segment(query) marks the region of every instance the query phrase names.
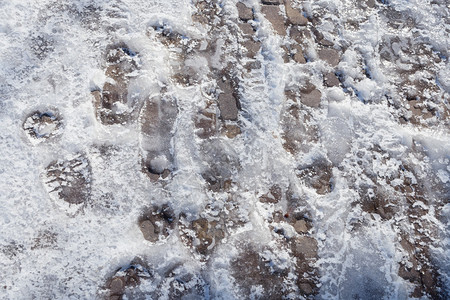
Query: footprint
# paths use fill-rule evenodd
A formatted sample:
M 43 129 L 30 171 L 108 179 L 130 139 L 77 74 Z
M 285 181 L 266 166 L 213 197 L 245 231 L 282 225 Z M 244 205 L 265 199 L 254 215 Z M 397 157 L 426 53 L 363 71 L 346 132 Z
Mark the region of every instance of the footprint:
M 167 205 L 162 205 L 164 206 L 151 208 L 142 216 L 141 216 L 138 222 L 139 226 L 144 238 L 152 243 L 166 239 L 170 234 L 174 228 L 177 220 L 172 209 Z
M 292 268 L 297 277 L 296 284 L 300 292 L 304 296 L 312 296 L 318 292 L 318 279 L 319 275 L 315 266 L 318 256 L 318 244 L 315 238 L 310 235 L 313 225 L 312 221 L 306 216 L 309 214 L 302 212 L 293 212 L 295 213 L 279 214 L 274 218 L 274 222 L 269 227 L 273 228 L 275 233 L 282 236 L 281 245 L 282 249 L 287 249 L 295 260 L 295 263 Z M 286 225 L 290 225 L 291 229 L 289 233 L 286 232 Z
M 158 286 L 155 298 L 160 299 L 208 299 L 209 291 L 209 285 L 201 273 L 191 269 L 193 267 L 184 264 L 178 263 L 173 266 L 169 267 L 169 269 L 162 272 L 162 279 Z
M 32 51 L 36 56 L 39 60 L 43 60 L 48 57 L 47 56 L 53 52 L 54 52 L 54 46 L 55 42 L 52 38 L 47 35 L 41 34 L 42 35 L 37 35 L 30 38 L 31 44 L 30 46 Z
M 62 134 L 63 125 L 62 118 L 58 110 L 54 109 L 48 109 L 44 110 L 39 110 L 29 114 L 23 123 L 23 128 L 27 133 L 29 137 L 31 142 L 36 144 L 44 141 L 58 136 Z
M 107 300 L 133 299 L 204 299 L 209 293 L 209 285 L 200 272 L 196 271 L 196 267 L 179 261 L 173 262 L 163 262 L 158 265 L 150 267 L 145 263 L 143 258 L 137 256 L 130 264 L 117 270 L 111 278 L 107 282 L 105 288 L 102 292 Z
M 170 58 L 168 62 L 170 65 L 172 75 L 171 78 L 175 84 L 181 85 L 183 87 L 187 87 L 199 84 L 203 75 L 208 72 L 208 63 L 207 59 L 204 55 L 209 46 L 207 40 L 197 40 L 184 35 L 171 28 L 163 27 L 154 27 L 158 40 L 165 46 Z
M 90 201 L 91 194 L 92 174 L 89 159 L 83 154 L 79 153 L 62 160 L 58 160 L 51 163 L 47 166 L 43 178 L 44 184 L 50 196 L 58 206 L 66 210 L 71 214 L 76 213 Z
M 230 271 L 240 295 L 243 295 L 243 298 L 251 298 L 258 289 L 259 298 L 264 299 L 289 299 L 289 295 L 297 294 L 295 285 L 292 279 L 294 275 L 288 264 L 280 264 L 277 251 L 268 247 L 258 247 L 245 240 L 238 248 L 238 254 L 230 261 Z
M 207 218 L 200 218 L 190 222 L 186 220 L 183 216 L 181 216 L 179 225 L 180 231 L 180 237 L 184 244 L 188 247 L 196 250 L 194 251 L 202 256 L 202 257 L 207 259 L 217 245 L 220 244 L 221 240 L 225 238 L 226 229 L 223 223 L 222 225 L 223 220 L 216 218 L 210 220 Z
M 111 279 L 108 280 L 107 285 L 107 295 L 105 298 L 109 300 L 118 300 L 123 299 L 123 296 L 130 294 L 135 296 L 136 291 L 141 283 L 144 281 L 152 280 L 153 276 L 152 272 L 141 264 L 138 263 L 142 261 L 140 258 L 135 258 L 130 264 L 117 270 Z
M 315 160 L 311 163 L 299 167 L 296 174 L 307 186 L 315 189 L 318 194 L 323 195 L 332 191 L 332 165 L 329 161 L 324 158 L 320 158 Z
M 259 200 L 267 205 L 277 208 L 272 214 L 272 216 L 266 219 L 269 228 L 276 243 L 266 250 L 260 250 L 258 256 L 262 259 L 264 253 L 268 251 L 276 253 L 287 253 L 284 255 L 289 255 L 292 264 L 288 266 L 281 264 L 283 269 L 278 271 L 271 267 L 272 276 L 280 276 L 273 280 L 284 281 L 290 276 L 296 276 L 295 284 L 291 287 L 307 298 L 313 298 L 318 291 L 318 279 L 319 275 L 315 264 L 318 257 L 318 243 L 313 237 L 314 229 L 307 203 L 299 199 L 291 186 L 286 190 L 276 184 L 270 188 L 269 192 L 261 196 Z M 280 205 L 287 202 L 287 210 L 283 212 Z M 272 266 L 272 262 L 266 261 L 267 267 Z M 269 255 L 269 258 L 276 258 L 276 255 Z M 254 264 L 256 265 L 256 258 L 253 257 Z M 276 259 L 274 263 L 276 267 Z
M 105 125 L 120 124 L 124 124 L 131 120 L 133 116 L 137 114 L 138 104 L 131 100 L 128 95 L 128 87 L 132 73 L 138 70 L 139 62 L 139 57 L 137 53 L 132 50 L 124 43 L 120 43 L 109 48 L 106 56 L 107 66 L 105 74 L 107 79 L 103 86 L 100 90 L 96 90 L 92 92 L 96 114 L 101 123 Z
M 288 152 L 294 155 L 298 154 L 300 152 L 306 152 L 310 150 L 313 144 L 317 142 L 319 138 L 319 134 L 318 129 L 313 120 L 310 113 L 301 106 L 298 102 L 299 95 L 291 91 L 286 91 L 286 97 L 291 101 L 287 101 L 284 106 L 281 115 L 281 121 L 283 144 L 284 149 Z
M 176 99 L 166 94 L 162 93 L 162 95 L 147 100 L 141 110 L 139 119 L 141 134 L 141 140 L 140 144 L 142 152 L 142 159 L 143 171 L 154 181 L 167 178 L 175 169 L 173 152 L 172 151 L 171 140 L 173 136 L 172 132 L 178 113 L 178 109 Z
M 241 166 L 237 153 L 231 147 L 229 144 L 223 143 L 219 140 L 213 140 L 205 142 L 201 146 L 203 158 L 206 167 L 201 175 L 205 180 L 210 190 L 214 192 L 225 192 L 229 190 L 233 183 L 233 176 L 238 173 Z

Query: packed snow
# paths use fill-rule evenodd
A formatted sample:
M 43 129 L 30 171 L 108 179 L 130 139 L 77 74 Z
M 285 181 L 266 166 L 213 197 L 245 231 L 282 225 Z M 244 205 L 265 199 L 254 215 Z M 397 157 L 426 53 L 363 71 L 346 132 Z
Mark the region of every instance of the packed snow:
M 450 63 L 450 3 L 446 0 L 188 0 L 40 0 L 13 0 L 0 2 L 0 299 L 450 299 Z

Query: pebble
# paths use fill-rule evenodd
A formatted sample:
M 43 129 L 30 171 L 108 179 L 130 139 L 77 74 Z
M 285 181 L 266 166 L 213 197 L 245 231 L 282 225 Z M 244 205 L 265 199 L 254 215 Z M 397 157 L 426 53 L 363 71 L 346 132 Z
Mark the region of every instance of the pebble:
M 216 131 L 216 116 L 215 112 L 211 111 L 203 110 L 197 115 L 195 122 L 195 127 L 198 129 L 197 134 L 200 138 L 205 139 L 209 138 L 215 135 Z
M 254 34 L 254 30 L 251 24 L 247 23 L 241 23 L 238 25 L 242 32 L 244 36 L 252 36 Z
M 262 0 L 263 5 L 264 4 L 271 5 L 280 5 L 282 0 Z
M 195 246 L 197 252 L 203 255 L 207 255 L 212 252 L 215 245 L 219 244 L 221 240 L 225 237 L 225 232 L 221 226 L 218 221 L 210 221 L 204 217 L 199 219 L 195 220 L 191 223 L 191 229 L 195 234 L 199 242 Z
M 296 49 L 295 55 L 294 53 L 293 58 L 295 62 L 303 64 L 306 63 L 306 60 L 303 54 L 302 48 L 298 45 L 294 45 L 293 48 L 295 51 Z
M 300 289 L 303 293 L 308 294 L 308 295 L 313 293 L 313 290 L 310 284 L 306 283 L 300 283 L 299 286 Z
M 319 44 L 327 47 L 330 47 L 334 45 L 334 43 L 326 39 L 321 39 L 319 42 Z
M 297 233 L 301 234 L 302 233 L 307 233 L 308 231 L 308 229 L 305 220 L 297 220 L 294 224 L 294 226 L 293 226 Z
M 286 13 L 289 22 L 294 25 L 306 26 L 308 21 L 307 18 L 302 15 L 301 11 L 293 7 L 292 6 L 292 0 L 287 0 L 285 5 Z
M 162 237 L 168 237 L 171 228 L 172 230 L 174 226 L 175 216 L 173 210 L 169 206 L 165 205 L 161 207 L 155 207 L 146 213 L 140 218 L 139 225 L 141 231 L 145 239 L 151 242 L 156 242 Z
M 151 242 L 155 242 L 158 240 L 158 236 L 159 237 L 157 233 L 155 233 L 155 228 L 151 221 L 147 220 L 144 220 L 140 225 L 140 229 L 145 239 Z
M 245 68 L 248 70 L 246 71 L 251 71 L 253 69 L 260 69 L 261 67 L 262 66 L 260 61 L 254 61 L 252 62 L 248 62 L 245 66 Z
M 229 120 L 233 121 L 237 120 L 238 116 L 238 112 L 237 103 L 235 98 L 232 94 L 228 93 L 223 93 L 219 95 L 218 101 L 219 105 L 220 115 L 223 120 Z
M 247 49 L 247 53 L 246 56 L 250 58 L 254 58 L 258 52 L 261 47 L 261 46 L 260 42 L 258 42 L 254 41 L 250 39 L 244 42 L 243 41 L 243 46 Z
M 282 35 L 286 35 L 286 32 L 284 20 L 283 16 L 280 14 L 280 10 L 278 6 L 270 5 L 263 5 L 261 10 L 262 12 L 265 16 L 271 23 L 273 27 L 277 34 Z
M 230 125 L 225 125 L 224 131 L 226 136 L 231 139 L 236 137 L 237 135 L 241 134 L 241 130 L 239 126 L 232 124 Z
M 306 185 L 315 189 L 318 194 L 323 195 L 331 191 L 331 186 L 330 184 L 332 176 L 332 168 L 331 164 L 326 160 L 321 158 L 314 161 L 311 165 L 303 167 L 299 169 L 299 173 L 297 175 L 305 181 Z
M 324 81 L 326 86 L 329 87 L 339 86 L 339 82 L 340 83 L 338 78 L 333 72 L 329 72 L 324 75 Z
M 321 98 L 322 95 L 320 91 L 316 89 L 315 89 L 308 93 L 306 93 L 302 92 L 301 95 L 300 99 L 301 103 L 302 103 L 310 107 L 317 108 L 320 106 Z
M 293 26 L 290 30 L 290 37 L 300 44 L 303 44 L 306 39 L 311 39 L 311 34 L 309 30 L 305 29 L 300 29 L 300 27 L 298 26 Z
M 119 277 L 116 278 L 115 278 L 111 281 L 110 288 L 111 294 L 123 294 L 125 288 L 125 284 L 123 278 Z
M 324 60 L 325 61 L 334 67 L 338 65 L 340 59 L 339 54 L 337 50 L 333 49 L 324 48 L 324 49 L 319 50 L 318 54 L 320 59 Z
M 313 259 L 317 257 L 317 252 L 318 248 L 317 245 L 317 241 L 313 238 L 306 236 L 297 236 L 294 241 L 293 244 L 292 250 L 294 255 L 298 258 L 302 259 L 303 260 L 309 260 Z
M 235 5 L 237 6 L 239 18 L 244 21 L 248 21 L 253 19 L 253 13 L 252 8 L 248 7 L 243 3 L 241 2 L 239 2 Z

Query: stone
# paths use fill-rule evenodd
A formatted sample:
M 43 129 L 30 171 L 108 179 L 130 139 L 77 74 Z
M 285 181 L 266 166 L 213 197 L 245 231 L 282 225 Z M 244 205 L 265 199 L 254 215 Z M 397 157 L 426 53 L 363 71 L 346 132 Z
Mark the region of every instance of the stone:
M 324 81 L 326 86 L 329 87 L 339 86 L 339 82 L 340 83 L 338 78 L 334 73 L 330 72 L 324 75 Z
M 334 43 L 333 42 L 326 39 L 321 39 L 319 42 L 319 44 L 323 46 L 330 47 L 334 45 Z
M 204 167 L 201 175 L 205 181 L 206 186 L 205 187 L 214 192 L 221 192 L 228 191 L 233 184 L 233 175 L 237 170 L 241 168 L 239 160 L 237 159 L 237 155 L 231 152 L 229 146 L 224 146 L 222 142 L 226 142 L 222 139 L 216 139 L 208 143 L 203 143 L 200 148 L 203 154 L 203 165 Z M 232 122 L 225 122 L 226 124 Z
M 261 10 L 264 15 L 271 23 L 276 33 L 280 35 L 286 35 L 286 30 L 284 21 L 284 17 L 280 14 L 280 9 L 278 6 L 270 5 L 263 5 L 261 9 Z
M 294 256 L 303 261 L 304 260 L 311 260 L 317 258 L 317 253 L 318 249 L 317 242 L 314 238 L 301 235 L 303 236 L 297 236 L 292 242 L 292 251 L 294 255 Z
M 238 25 L 241 30 L 243 35 L 247 37 L 253 36 L 255 32 L 251 24 L 249 23 L 240 23 Z
M 250 71 L 254 69 L 260 69 L 262 66 L 260 61 L 254 61 L 246 63 L 245 68 L 248 70 L 246 71 Z
M 293 57 L 294 61 L 298 63 L 305 64 L 306 62 L 306 60 L 303 54 L 302 48 L 298 45 L 294 45 L 293 48 L 293 49 L 295 52 L 293 55 Z
M 234 80 L 227 74 L 220 74 L 219 76 L 218 74 L 217 84 L 220 89 L 222 93 L 230 93 L 230 94 L 234 92 Z
M 290 60 L 290 55 L 291 57 L 290 50 L 286 45 L 282 45 L 281 47 L 283 50 L 283 55 L 282 55 L 284 63 L 288 63 Z
M 300 27 L 298 26 L 292 26 L 292 27 L 290 30 L 289 36 L 298 43 L 300 44 L 304 44 L 304 41 L 308 39 L 311 39 L 311 34 L 309 30 L 305 29 L 300 29 Z
M 248 7 L 243 3 L 241 2 L 239 2 L 235 5 L 237 6 L 239 18 L 244 21 L 248 21 L 253 19 L 253 13 L 252 8 Z
M 173 211 L 168 205 L 164 205 L 161 207 L 155 207 L 151 209 L 146 213 L 140 217 L 139 222 L 139 227 L 145 239 L 151 242 L 157 242 L 162 237 L 167 237 L 170 233 L 173 228 L 176 219 Z
M 371 187 L 373 193 L 367 193 L 367 187 L 363 187 L 360 192 L 362 202 L 361 207 L 365 212 L 377 214 L 384 220 L 388 220 L 393 218 L 398 212 L 398 204 L 396 200 L 391 196 L 389 192 L 381 188 Z M 404 242 L 404 240 L 401 241 Z
M 188 264 L 184 265 L 179 262 L 174 262 L 165 268 L 169 271 L 164 272 L 164 276 L 156 289 L 158 291 L 164 291 L 165 299 L 183 299 L 187 300 L 202 299 L 208 299 L 208 284 L 203 277 L 201 273 L 191 269 Z M 162 299 L 161 292 L 153 297 L 146 296 L 145 298 L 138 298 L 140 299 Z M 129 298 L 132 299 L 138 299 L 136 298 Z
M 320 50 L 319 50 L 318 54 L 320 59 L 325 61 L 334 67 L 338 65 L 340 58 L 338 51 L 334 49 L 325 48 Z
M 315 88 L 316 90 L 316 86 L 310 82 L 308 80 L 307 82 L 303 84 L 300 88 L 300 91 L 305 94 L 311 93 Z
M 125 283 L 123 278 L 121 277 L 117 277 L 113 279 L 110 284 L 110 290 L 111 294 L 115 295 L 119 294 L 123 294 L 123 293 L 125 289 Z
M 306 233 L 308 232 L 308 228 L 305 220 L 297 220 L 294 224 L 293 226 L 297 233 L 302 234 L 302 233 Z
M 306 93 L 302 92 L 301 95 L 300 99 L 301 103 L 302 103 L 310 107 L 317 108 L 320 106 L 321 98 L 322 95 L 320 91 L 316 89 L 315 89 L 308 93 Z
M 307 18 L 302 15 L 301 11 L 296 8 L 292 7 L 292 0 L 287 0 L 285 5 L 286 13 L 289 22 L 293 25 L 295 25 L 306 26 L 308 21 Z
M 213 25 L 215 18 L 217 14 L 217 8 L 214 2 L 210 1 L 197 1 L 195 5 L 198 11 L 199 12 L 195 13 L 192 17 L 193 21 L 205 24 Z
M 264 259 L 257 249 L 253 249 L 249 244 L 231 261 L 230 270 L 240 291 L 241 299 L 291 299 L 287 294 L 290 293 L 284 289 L 284 283 L 288 276 L 285 271 L 271 267 L 271 262 Z M 255 287 L 258 287 L 258 295 L 256 298 L 254 293 Z
M 412 194 L 413 192 L 413 190 L 411 186 L 406 186 L 405 188 L 405 192 L 409 194 Z
M 238 109 L 236 100 L 232 93 L 221 93 L 218 98 L 219 109 L 220 111 L 220 116 L 223 120 L 227 120 L 236 121 L 238 117 Z
M 262 3 L 268 5 L 280 5 L 282 1 L 283 0 L 262 0 Z
M 375 4 L 375 0 L 366 0 L 366 3 L 368 7 L 373 8 L 374 8 Z
M 421 116 L 423 110 L 422 108 L 418 108 L 415 106 L 410 106 L 410 109 L 409 109 L 412 113 L 412 115 L 418 117 L 416 116 Z
M 209 171 L 202 174 L 202 176 L 208 184 L 208 187 L 211 191 L 216 192 L 228 191 L 231 187 L 232 183 L 232 180 L 228 177 L 226 177 L 226 178 L 216 171 L 218 170 L 209 170 Z
M 216 129 L 216 114 L 214 111 L 208 110 L 201 110 L 195 119 L 195 126 L 197 129 L 197 134 L 200 138 L 205 139 L 209 138 L 215 135 L 217 130 Z
M 236 137 L 237 135 L 241 134 L 241 130 L 239 126 L 234 124 L 226 124 L 224 128 L 224 132 L 227 137 L 231 139 Z
M 158 240 L 158 236 L 159 235 L 155 234 L 155 228 L 153 224 L 148 220 L 144 220 L 140 225 L 140 229 L 145 239 L 152 242 L 156 242 Z
M 153 277 L 151 271 L 144 267 L 140 264 L 134 262 L 138 261 L 142 263 L 142 258 L 137 257 L 128 265 L 123 267 L 116 271 L 113 277 L 109 279 L 107 283 L 107 287 L 109 290 L 109 295 L 105 298 L 110 300 L 115 299 L 123 299 L 125 295 L 127 299 L 132 297 L 133 299 L 132 294 L 127 294 L 130 292 L 136 287 L 141 284 L 142 281 L 147 280 Z
M 314 292 L 313 289 L 309 283 L 300 283 L 299 286 L 300 290 L 305 294 L 309 295 L 313 293 Z
M 318 43 L 319 42 L 324 39 L 324 35 L 318 30 L 317 29 L 316 27 L 311 27 L 311 30 L 315 37 L 315 39 Z
M 260 42 L 254 41 L 250 39 L 243 43 L 243 45 L 247 51 L 246 56 L 250 58 L 254 58 L 258 52 L 261 47 L 261 46 Z
M 420 274 L 418 270 L 417 271 L 415 267 L 409 268 L 405 266 L 407 265 L 401 264 L 399 268 L 398 275 L 404 279 L 413 282 L 420 282 Z
M 208 251 L 209 246 L 211 246 L 214 239 L 214 233 L 209 230 L 210 228 L 208 220 L 205 218 L 200 218 L 202 219 L 194 220 L 192 223 L 192 228 L 196 234 L 196 235 L 199 240 L 200 245 L 197 246 L 197 251 L 202 254 L 206 255 Z
M 312 144 L 318 140 L 318 130 L 317 126 L 310 123 L 310 116 L 306 109 L 302 109 L 297 99 L 299 98 L 294 91 L 285 91 L 287 99 L 293 104 L 287 105 L 282 115 L 281 123 L 283 128 L 282 139 L 284 140 L 283 145 L 284 149 L 290 153 L 295 155 L 299 151 L 303 151 L 308 152 Z

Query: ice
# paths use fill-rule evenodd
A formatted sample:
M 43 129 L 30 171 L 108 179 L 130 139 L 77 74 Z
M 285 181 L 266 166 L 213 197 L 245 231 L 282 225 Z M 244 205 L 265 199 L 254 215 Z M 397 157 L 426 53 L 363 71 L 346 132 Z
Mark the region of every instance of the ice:
M 450 181 L 449 173 L 442 169 L 441 169 L 437 171 L 437 175 L 442 182 L 442 183 L 446 183 Z
M 120 0 L 46 1 L 13 0 L 0 2 L 0 276 L 0 299 L 241 299 L 445 299 L 450 297 L 449 226 L 450 214 L 449 61 L 449 9 L 447 1 L 370 1 L 255 1 Z M 238 1 L 249 8 L 238 16 Z

